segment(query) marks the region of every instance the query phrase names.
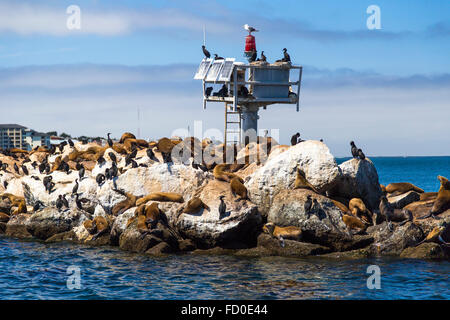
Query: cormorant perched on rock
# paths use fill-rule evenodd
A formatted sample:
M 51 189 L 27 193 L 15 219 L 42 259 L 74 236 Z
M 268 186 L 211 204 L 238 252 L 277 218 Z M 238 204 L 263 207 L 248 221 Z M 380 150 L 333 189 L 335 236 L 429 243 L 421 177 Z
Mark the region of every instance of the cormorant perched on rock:
M 8 183 L 5 179 L 5 181 L 3 183 L 4 188 L 7 189 Z
M 82 203 L 79 198 L 79 194 L 77 192 L 75 202 L 78 209 L 83 210 Z
M 67 208 L 69 208 L 69 204 L 67 199 L 66 199 L 65 195 L 62 195 L 61 198 L 63 205 Z
M 131 164 L 132 168 L 137 168 L 138 166 L 137 162 L 135 160 L 131 159 L 130 162 L 131 160 Z
M 213 87 L 207 87 L 205 91 L 206 98 L 207 97 L 209 97 L 210 96 L 213 89 Z
M 14 165 L 14 170 L 15 170 L 18 175 L 19 173 L 19 168 L 15 162 Z
M 29 172 L 26 166 L 24 165 L 20 166 L 22 167 L 22 170 L 25 175 L 28 175 L 29 173 Z
M 39 211 L 40 208 L 45 206 L 44 205 L 39 199 L 38 202 L 37 200 L 33 206 L 33 212 L 35 212 Z
M 100 187 L 104 182 L 105 180 L 106 179 L 104 174 L 100 173 L 96 176 L 96 181 Z
M 110 139 L 110 134 L 112 133 L 107 133 L 107 140 L 109 147 L 112 147 L 113 146 L 113 142 L 111 138 Z
M 150 148 L 149 147 L 146 151 L 148 157 L 152 160 L 156 162 L 160 162 L 159 161 L 156 157 L 152 149 Z
M 83 166 L 81 163 L 76 163 L 76 169 L 77 171 L 81 169 Z
M 304 209 L 305 213 L 309 219 L 310 213 L 310 211 L 312 207 L 312 199 L 310 194 L 309 196 L 308 194 L 307 199 L 304 204 Z
M 71 148 L 72 147 L 73 149 L 74 145 L 74 143 L 73 142 L 69 137 L 68 142 Z
M 72 190 L 72 194 L 76 194 L 78 190 L 79 185 L 78 183 L 78 179 L 76 179 L 75 182 L 75 184 Z
M 219 219 L 220 219 L 225 216 L 226 210 L 226 205 L 224 201 L 223 200 L 224 196 L 222 194 L 219 198 L 221 202 L 219 206 Z
M 62 206 L 63 208 L 63 202 L 62 197 L 63 196 L 59 195 L 56 201 L 56 209 L 57 207 L 58 211 L 61 211 Z
M 365 156 L 361 149 L 358 149 L 358 155 L 361 160 L 364 160 L 365 158 Z
M 205 45 L 202 45 L 202 50 L 206 58 L 210 58 L 211 57 L 210 52 L 206 49 Z
M 223 60 L 224 58 L 219 56 L 216 54 L 213 55 L 215 56 L 214 59 L 217 60 Z
M 293 146 L 297 144 L 298 140 L 300 137 L 300 133 L 297 132 L 297 133 L 292 136 L 291 139 L 291 145 Z
M 289 62 L 291 61 L 290 56 L 287 52 L 287 50 L 285 47 L 283 50 L 284 56 L 283 61 L 285 62 Z
M 113 163 L 116 163 L 117 161 L 116 155 L 112 152 L 109 152 L 108 154 L 110 158 Z
M 78 170 L 80 181 L 83 179 L 85 173 L 85 169 L 83 165 L 80 166 L 82 167 Z
M 267 60 L 265 55 L 264 54 L 264 50 L 263 52 L 262 50 L 261 55 L 260 61 L 262 61 L 266 62 Z
M 354 141 L 351 141 L 350 143 L 351 147 L 351 151 L 353 158 L 358 158 L 359 154 L 358 156 L 358 149 L 355 144 Z
M 101 166 L 106 162 L 105 158 L 102 156 L 101 156 L 97 159 L 97 163 Z

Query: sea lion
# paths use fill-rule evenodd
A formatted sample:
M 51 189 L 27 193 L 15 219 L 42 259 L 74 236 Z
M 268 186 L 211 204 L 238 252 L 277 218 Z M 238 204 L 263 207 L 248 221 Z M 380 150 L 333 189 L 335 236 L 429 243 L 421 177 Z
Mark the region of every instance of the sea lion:
M 442 176 L 438 176 L 439 181 L 440 180 L 441 184 L 440 188 L 438 192 L 437 197 L 434 203 L 430 213 L 433 215 L 437 215 L 445 211 L 450 208 L 450 185 L 449 180 Z
M 136 201 L 136 205 L 138 206 L 149 201 L 171 202 L 175 202 L 182 203 L 184 202 L 183 196 L 177 193 L 163 192 L 158 192 L 156 193 L 152 193 L 146 196 L 141 198 Z
M 89 234 L 93 235 L 92 239 L 90 240 L 95 240 L 102 235 L 106 233 L 110 230 L 109 222 L 108 221 L 105 217 L 101 216 L 97 216 L 92 220 L 88 220 L 84 221 L 83 226 L 85 227 Z
M 434 200 L 437 198 L 438 192 L 425 192 L 420 194 L 420 198 L 419 201 L 423 201 Z
M 407 192 L 412 190 L 417 192 L 420 193 L 424 193 L 424 190 L 410 183 L 405 182 L 402 182 L 398 183 L 392 183 L 387 185 L 386 188 L 386 192 L 390 194 L 393 196 L 403 194 Z
M 343 222 L 344 222 L 349 230 L 350 234 L 352 229 L 359 229 L 360 231 L 358 232 L 364 232 L 367 228 L 369 225 L 363 222 L 363 221 L 356 217 L 351 215 L 344 214 L 342 217 Z
M 279 240 L 281 236 L 282 239 L 288 239 L 293 240 L 300 241 L 302 236 L 302 230 L 298 227 L 294 226 L 282 227 L 277 226 L 273 223 L 269 222 L 270 223 L 266 223 L 263 227 L 263 232 L 267 233 L 272 236 L 278 238 Z
M 9 221 L 10 217 L 9 215 L 3 212 L 0 212 L 0 222 L 5 222 L 5 223 Z
M 308 189 L 318 193 L 317 189 L 310 183 L 307 180 L 304 171 L 299 168 L 297 168 L 297 172 L 296 179 L 294 183 L 294 189 Z
M 446 245 L 450 244 L 450 243 L 445 242 L 442 237 L 443 233 L 448 233 L 450 227 L 450 223 L 442 222 L 437 226 L 432 229 L 423 240 L 416 245 L 417 246 L 423 243 L 428 242 L 432 242 L 446 244 Z
M 125 192 L 121 190 L 116 189 L 112 189 L 115 191 L 127 197 L 126 198 L 126 199 L 122 201 L 115 205 L 112 209 L 112 215 L 117 216 L 121 214 L 130 208 L 131 208 L 137 205 L 136 204 L 137 197 L 130 193 Z
M 342 203 L 336 200 L 331 199 L 331 200 L 334 204 L 334 205 L 340 209 L 343 214 L 351 214 L 351 213 L 348 207 L 346 206 Z
M 240 181 L 243 180 L 238 177 L 235 177 L 231 179 L 230 184 L 231 191 L 234 196 L 238 195 L 240 198 L 239 197 L 236 201 L 244 200 L 248 200 L 248 193 L 247 189 L 243 183 Z
M 382 184 L 380 184 L 380 187 L 383 193 L 386 194 L 386 186 L 385 186 Z
M 161 212 L 158 206 L 158 203 L 154 202 L 147 206 L 145 206 L 145 212 L 146 222 L 149 226 L 150 224 L 150 229 L 153 229 L 156 225 L 157 223 L 160 219 Z
M 360 218 L 367 223 L 372 224 L 373 222 L 373 216 L 371 212 L 367 209 L 364 203 L 361 199 L 357 198 L 354 198 L 350 200 L 349 205 L 349 209 L 353 216 Z
M 236 174 L 224 171 L 229 166 L 226 164 L 219 164 L 214 167 L 213 172 L 215 179 L 223 181 L 230 182 L 231 179 L 235 177 L 237 177 L 241 182 L 242 183 L 244 182 L 243 179 L 236 175 Z
M 203 208 L 209 211 L 210 209 L 201 199 L 197 197 L 194 197 L 188 201 L 186 206 L 183 210 L 182 212 L 185 213 L 189 213 L 194 214 L 198 212 L 199 210 Z
M 123 143 L 128 139 L 136 139 L 135 135 L 131 133 L 127 132 L 123 133 L 119 141 L 119 143 Z

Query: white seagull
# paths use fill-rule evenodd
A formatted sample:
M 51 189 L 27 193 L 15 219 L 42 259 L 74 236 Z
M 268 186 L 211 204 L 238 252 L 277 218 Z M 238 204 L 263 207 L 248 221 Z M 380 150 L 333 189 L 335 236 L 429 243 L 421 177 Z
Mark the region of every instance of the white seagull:
M 243 28 L 249 32 L 250 35 L 251 33 L 252 32 L 257 32 L 260 30 L 256 30 L 256 29 L 252 27 L 247 24 L 246 24 L 242 27 L 245 27 Z

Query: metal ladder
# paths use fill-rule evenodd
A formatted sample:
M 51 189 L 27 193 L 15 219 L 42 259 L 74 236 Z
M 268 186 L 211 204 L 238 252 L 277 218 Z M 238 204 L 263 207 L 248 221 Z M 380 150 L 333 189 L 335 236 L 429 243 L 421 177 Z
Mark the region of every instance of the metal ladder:
M 233 104 L 229 103 L 225 103 L 225 122 L 224 143 L 225 145 L 230 144 L 235 144 L 240 145 L 241 135 L 241 129 L 242 117 L 241 112 L 239 106 L 236 111 L 233 108 Z M 234 137 L 235 140 L 228 141 L 229 135 Z M 231 125 L 231 128 L 228 126 Z M 235 126 L 238 125 L 238 128 Z M 238 116 L 236 119 L 236 115 Z M 237 141 L 236 139 L 237 136 Z

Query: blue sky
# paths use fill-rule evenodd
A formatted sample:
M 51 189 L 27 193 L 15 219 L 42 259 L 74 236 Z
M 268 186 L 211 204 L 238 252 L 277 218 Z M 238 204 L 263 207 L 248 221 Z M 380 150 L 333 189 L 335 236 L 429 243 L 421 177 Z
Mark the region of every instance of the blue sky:
M 287 47 L 294 63 L 305 66 L 301 113 L 296 113 L 291 106 L 274 106 L 260 113 L 260 128 L 280 128 L 281 142 L 287 143 L 291 134 L 300 130 L 306 138 L 324 138 L 335 155 L 348 155 L 348 139 L 359 141 L 369 155 L 448 155 L 450 143 L 447 127 L 450 116 L 450 1 L 364 1 L 249 1 L 35 1 L 0 1 L 0 122 L 17 122 L 45 132 L 54 129 L 75 134 L 103 135 L 109 131 L 117 135 L 136 126 L 136 108 L 140 106 L 143 138 L 170 135 L 173 129 L 193 124 L 193 120 L 204 120 L 204 126 L 222 128 L 222 107 L 212 105 L 205 111 L 201 109 L 200 83 L 191 79 L 202 56 L 203 26 L 207 27 L 206 42 L 210 52 L 244 61 L 242 54 L 246 32 L 241 26 L 245 23 L 255 26 L 261 32 L 255 33 L 258 51 L 263 50 L 270 61 L 280 58 L 282 48 Z M 67 30 L 66 25 L 66 8 L 73 3 L 81 8 L 81 30 Z M 367 7 L 374 4 L 381 8 L 381 30 L 367 30 Z M 81 111 L 89 112 L 89 117 L 82 116 Z M 168 113 L 172 121 L 166 121 Z

